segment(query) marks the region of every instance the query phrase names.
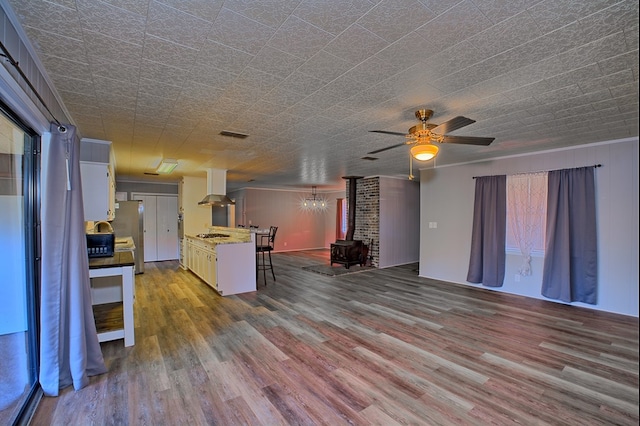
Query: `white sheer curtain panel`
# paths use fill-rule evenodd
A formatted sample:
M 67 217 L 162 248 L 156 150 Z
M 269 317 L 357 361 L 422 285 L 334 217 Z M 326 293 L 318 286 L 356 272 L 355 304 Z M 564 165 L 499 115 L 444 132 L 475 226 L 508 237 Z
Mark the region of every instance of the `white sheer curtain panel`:
M 86 241 L 79 161 L 79 142 L 75 134 L 75 127 L 69 125 L 64 127 L 51 123 L 51 138 L 48 144 L 43 144 L 42 199 L 42 256 L 40 364 L 39 380 L 46 396 L 58 396 L 59 390 L 72 384 L 77 391 L 89 383 L 88 376 L 104 373 L 106 369 L 96 331 L 91 301 L 89 270 Z
M 519 248 L 522 255 L 522 263 L 518 273 L 523 276 L 531 276 L 531 254 L 534 249 L 544 250 L 544 241 L 547 198 L 547 172 L 539 172 L 507 176 L 507 208 L 510 226 L 508 239 L 510 243 L 515 243 Z

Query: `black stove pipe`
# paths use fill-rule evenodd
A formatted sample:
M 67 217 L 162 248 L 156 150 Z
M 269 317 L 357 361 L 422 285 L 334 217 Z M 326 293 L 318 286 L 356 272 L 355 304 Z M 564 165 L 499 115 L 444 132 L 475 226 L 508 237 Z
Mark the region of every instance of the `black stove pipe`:
M 355 230 L 356 224 L 356 201 L 357 187 L 356 180 L 362 178 L 362 176 L 347 176 L 342 178 L 349 181 L 348 200 L 348 213 L 347 232 L 345 238 L 346 241 L 352 241 L 354 237 Z

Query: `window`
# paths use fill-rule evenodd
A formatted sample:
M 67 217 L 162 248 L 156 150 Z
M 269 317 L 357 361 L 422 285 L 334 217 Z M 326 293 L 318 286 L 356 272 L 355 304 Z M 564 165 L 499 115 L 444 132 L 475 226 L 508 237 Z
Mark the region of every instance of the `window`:
M 521 253 L 523 257 L 523 264 L 519 271 L 521 275 L 530 275 L 530 255 L 543 255 L 545 247 L 547 196 L 547 172 L 523 174 L 507 176 L 507 218 L 506 249 L 507 253 Z

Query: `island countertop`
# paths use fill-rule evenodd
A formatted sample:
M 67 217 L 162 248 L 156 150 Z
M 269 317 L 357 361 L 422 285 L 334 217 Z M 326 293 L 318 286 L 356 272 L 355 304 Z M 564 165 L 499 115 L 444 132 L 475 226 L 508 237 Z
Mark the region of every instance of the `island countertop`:
M 185 235 L 184 259 L 186 267 L 216 291 L 223 296 L 256 291 L 256 251 L 252 233 L 248 229 L 220 227 L 209 227 L 208 235 Z M 216 234 L 222 234 L 229 237 L 215 237 Z
M 209 228 L 209 232 L 205 234 L 196 234 L 194 235 L 188 234 L 184 237 L 200 241 L 211 245 L 247 243 L 252 242 L 251 235 L 248 229 L 213 226 Z M 208 234 L 212 235 L 219 234 L 228 235 L 228 237 L 214 237 L 204 236 Z
M 121 251 L 119 252 L 114 252 L 113 256 L 109 257 L 89 258 L 89 269 L 94 269 L 107 268 L 129 266 L 134 266 L 134 259 L 132 251 Z

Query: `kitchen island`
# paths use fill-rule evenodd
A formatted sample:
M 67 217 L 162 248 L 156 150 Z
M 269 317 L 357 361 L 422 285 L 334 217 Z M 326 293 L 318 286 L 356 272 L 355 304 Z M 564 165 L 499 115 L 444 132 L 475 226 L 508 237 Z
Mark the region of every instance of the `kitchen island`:
M 119 277 L 119 293 L 114 300 L 97 300 L 93 296 L 94 314 L 96 318 L 96 326 L 98 333 L 98 340 L 102 342 L 119 339 L 124 339 L 124 347 L 133 346 L 135 342 L 133 305 L 134 301 L 134 257 L 131 251 L 115 252 L 112 257 L 93 258 L 89 259 L 89 276 L 91 280 L 107 277 Z M 109 321 L 101 321 L 99 317 L 109 318 Z M 110 323 L 105 325 L 102 323 Z
M 186 267 L 221 295 L 225 296 L 229 295 L 256 291 L 256 269 L 255 246 L 252 234 L 246 229 L 214 226 L 209 228 L 209 233 L 193 235 L 185 235 L 185 259 Z

